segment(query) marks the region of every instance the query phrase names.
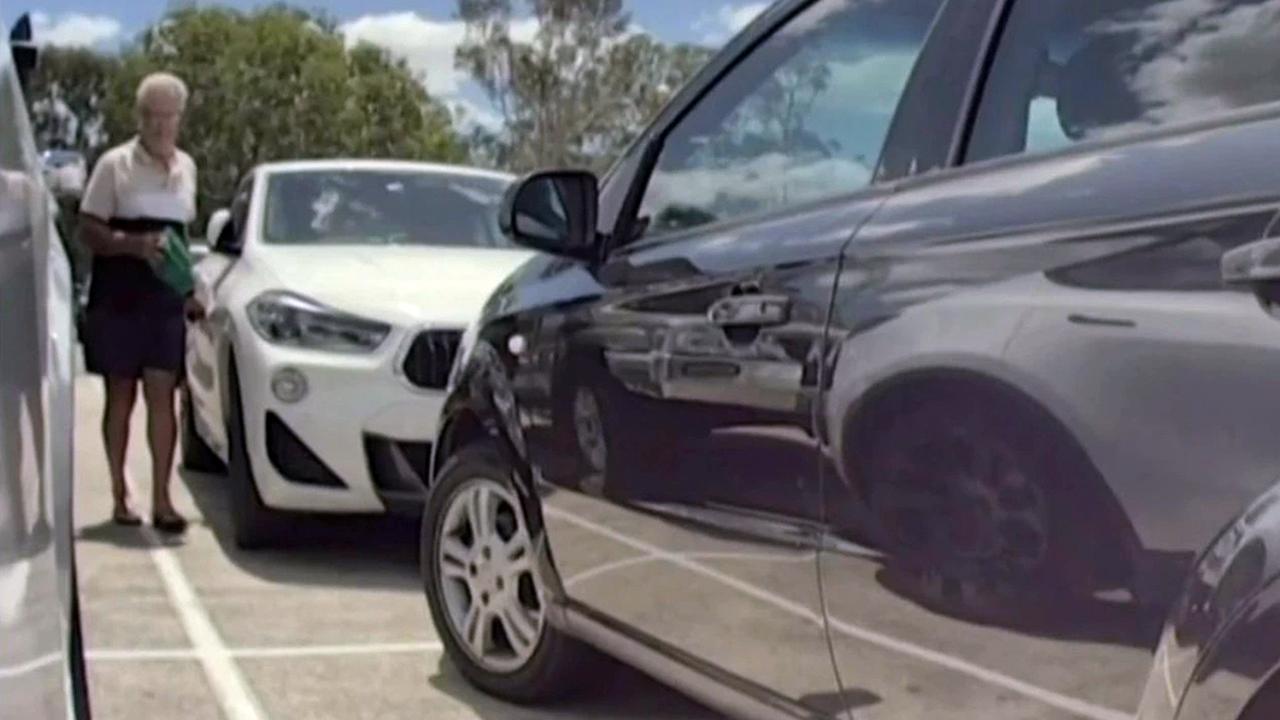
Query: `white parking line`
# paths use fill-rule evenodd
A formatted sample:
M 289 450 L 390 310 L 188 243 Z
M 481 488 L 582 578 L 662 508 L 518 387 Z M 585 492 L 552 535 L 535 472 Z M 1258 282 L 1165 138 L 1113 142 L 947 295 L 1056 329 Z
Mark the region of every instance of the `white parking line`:
M 789 562 L 811 562 L 815 559 L 813 553 L 798 555 L 763 554 L 722 552 L 673 552 L 672 555 L 693 559 L 710 560 L 741 560 L 784 563 Z M 662 560 L 662 557 L 651 554 L 644 554 L 607 563 L 587 569 L 565 580 L 565 587 L 571 587 L 598 576 L 636 565 Z
M 157 661 L 194 660 L 198 658 L 197 652 L 192 649 L 182 649 L 91 649 L 85 651 L 85 659 L 90 662 L 109 661 L 124 661 L 128 662 Z
M 947 668 L 1062 710 L 1095 720 L 1132 720 L 1133 715 L 1049 690 L 953 656 L 858 626 L 835 617 L 830 617 L 831 629 L 844 635 L 910 657 Z M 759 587 L 687 558 L 559 509 L 547 506 L 544 513 L 620 543 L 659 559 L 721 583 L 749 596 L 816 624 L 821 624 L 822 619 L 809 608 Z
M 375 654 L 412 654 L 441 652 L 444 646 L 439 642 L 418 642 L 416 643 L 396 643 L 283 647 L 246 648 L 233 650 L 229 653 L 235 658 L 286 658 Z
M 46 667 L 64 661 L 64 656 L 62 652 L 54 652 L 14 665 L 0 667 L 0 680 L 6 680 L 34 673 Z
M 174 608 L 192 644 L 195 657 L 201 663 L 224 715 L 231 720 L 266 720 L 266 715 L 234 661 L 184 573 L 174 553 L 161 543 L 153 530 L 144 527 L 144 534 L 150 545 L 149 554 L 160 576 Z
M 436 641 L 406 643 L 383 643 L 265 647 L 255 647 L 227 649 L 226 654 L 233 658 L 293 658 L 377 654 L 402 654 L 435 653 L 443 651 L 443 645 Z M 160 660 L 194 660 L 199 658 L 198 652 L 192 649 L 91 649 L 86 652 L 86 659 L 92 662 L 130 662 Z

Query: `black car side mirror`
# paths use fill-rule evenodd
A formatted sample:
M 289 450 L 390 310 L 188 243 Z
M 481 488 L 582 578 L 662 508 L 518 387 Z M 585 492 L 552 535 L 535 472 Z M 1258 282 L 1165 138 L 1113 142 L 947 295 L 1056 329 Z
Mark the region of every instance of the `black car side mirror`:
M 38 49 L 33 40 L 30 17 L 24 13 L 14 25 L 10 33 L 9 42 L 11 49 L 13 61 L 20 85 L 25 93 L 28 87 L 31 75 L 35 70 L 38 64 Z
M 586 260 L 594 257 L 597 243 L 596 220 L 598 208 L 598 179 L 588 171 L 558 170 L 535 173 L 514 184 L 504 196 L 499 218 L 502 231 L 514 243 L 553 254 Z
M 1268 238 L 1234 248 L 1224 253 L 1221 262 L 1222 280 L 1227 285 L 1251 288 L 1258 297 L 1268 305 L 1272 306 L 1280 304 L 1280 238 Z

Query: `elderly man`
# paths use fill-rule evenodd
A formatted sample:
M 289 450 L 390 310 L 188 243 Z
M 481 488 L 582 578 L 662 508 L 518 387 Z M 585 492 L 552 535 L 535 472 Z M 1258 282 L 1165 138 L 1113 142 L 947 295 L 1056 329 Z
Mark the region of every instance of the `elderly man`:
M 169 489 L 176 433 L 175 390 L 182 374 L 186 323 L 204 312 L 193 298 L 180 296 L 155 273 L 170 239 L 185 242 L 187 224 L 194 220 L 196 208 L 196 165 L 176 144 L 188 94 L 185 83 L 173 75 L 158 72 L 145 78 L 136 92 L 136 107 L 139 131 L 135 138 L 106 152 L 98 162 L 85 189 L 80 206 L 82 238 L 94 255 L 84 341 L 87 368 L 105 378 L 106 396 L 103 430 L 114 498 L 113 520 L 120 525 L 139 525 L 141 521 L 130 508 L 124 468 L 133 406 L 141 382 L 148 415 L 147 427 L 153 470 L 152 521 L 157 530 L 181 534 L 187 523 L 173 505 Z

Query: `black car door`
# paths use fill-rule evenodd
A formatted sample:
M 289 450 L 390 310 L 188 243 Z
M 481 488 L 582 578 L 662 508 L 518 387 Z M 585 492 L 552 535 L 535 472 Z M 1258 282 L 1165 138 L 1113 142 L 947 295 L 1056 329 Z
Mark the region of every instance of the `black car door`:
M 599 266 L 549 258 L 530 265 L 514 284 L 533 294 L 535 274 L 562 300 L 553 310 L 518 315 L 521 359 L 512 387 L 535 470 L 555 488 L 544 499 L 548 538 L 569 599 L 643 634 L 672 655 L 709 666 L 804 713 L 843 713 L 822 627 L 815 554 L 822 516 L 813 410 L 819 391 L 824 331 L 841 249 L 886 196 L 874 174 L 899 101 L 934 27 L 944 0 L 899 0 L 887 3 L 823 0 L 779 4 L 727 50 L 621 163 L 603 189 L 602 212 L 611 228 L 612 250 Z M 958 12 L 931 41 L 948 45 Z M 912 167 L 922 169 L 943 161 L 922 150 Z M 941 101 L 934 110 L 944 115 L 957 109 Z
M 1183 2 L 1019 0 L 1010 4 L 974 98 L 973 123 L 958 135 L 955 168 L 903 183 L 847 247 L 832 312 L 831 386 L 823 401 L 824 448 L 836 472 L 824 486 L 832 542 L 824 544 L 821 567 L 835 655 L 848 692 L 880 698 L 864 717 L 1132 717 L 1150 666 L 1150 653 L 1185 560 L 1277 477 L 1280 454 L 1274 431 L 1280 419 L 1280 327 L 1249 290 L 1224 286 L 1219 265 L 1225 251 L 1273 234 L 1280 184 L 1274 160 L 1280 147 L 1280 82 L 1251 70 L 1277 54 L 1272 29 L 1280 2 L 1215 2 L 1192 14 Z M 840 549 L 849 538 L 877 549 L 878 559 Z

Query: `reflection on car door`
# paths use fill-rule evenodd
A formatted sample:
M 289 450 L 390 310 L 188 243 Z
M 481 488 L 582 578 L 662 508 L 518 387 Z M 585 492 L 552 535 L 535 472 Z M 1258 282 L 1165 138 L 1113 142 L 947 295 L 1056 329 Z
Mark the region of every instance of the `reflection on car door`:
M 0 717 L 61 718 L 70 715 L 69 701 L 77 689 L 68 684 L 72 666 L 68 633 L 71 626 L 70 513 L 67 427 L 52 424 L 68 422 L 70 311 L 69 267 L 52 227 L 50 198 L 43 182 L 9 45 L 0 41 L 0 330 Z M 66 312 L 62 317 L 50 317 L 49 310 Z M 61 302 L 52 300 L 52 293 L 62 293 Z
M 1194 95 L 1217 96 L 1216 79 L 1167 85 L 1188 93 L 1149 106 L 1122 85 L 1163 52 L 1185 52 L 1217 42 L 1218 23 L 1193 23 L 1159 0 L 1125 5 L 1015 2 L 967 148 L 973 166 L 906 183 L 865 224 L 846 252 L 832 311 L 831 388 L 823 399 L 824 449 L 839 474 L 823 486 L 832 541 L 821 554 L 821 570 L 836 661 L 847 685 L 882 698 L 863 717 L 1131 717 L 1142 689 L 1171 585 L 1164 560 L 1195 551 L 1277 477 L 1280 447 L 1274 440 L 1280 405 L 1273 379 L 1280 368 L 1280 327 L 1253 295 L 1225 288 L 1218 278 L 1222 252 L 1265 237 L 1280 201 L 1273 161 L 1280 124 L 1274 115 L 1197 118 L 1222 107 Z M 1270 81 L 1230 96 L 1243 105 L 1277 99 Z M 867 539 L 884 557 L 875 559 L 839 551 L 844 538 Z M 1175 38 L 1142 44 L 1145 32 L 1173 32 Z M 1258 3 L 1230 3 L 1253 13 Z
M 871 179 L 897 105 L 942 1 L 914 0 L 885 4 L 826 0 L 786 4 L 765 19 L 777 28 L 689 105 L 669 112 L 651 174 L 635 181 L 644 195 L 614 231 L 616 249 L 594 273 L 595 298 L 538 320 L 526 366 L 516 376 L 517 405 L 526 409 L 530 453 L 543 477 L 558 488 L 544 500 L 554 556 L 571 600 L 642 631 L 680 657 L 709 664 L 805 713 L 840 714 L 847 707 L 834 676 L 822 626 L 815 565 L 822 515 L 813 412 L 820 385 L 824 328 L 841 249 L 885 197 Z M 579 276 L 580 266 L 547 264 L 548 275 Z M 749 647 L 732 639 L 745 631 L 752 637 Z M 554 399 L 545 410 L 536 410 L 538 397 Z M 879 78 L 872 90 L 863 80 L 869 73 Z

